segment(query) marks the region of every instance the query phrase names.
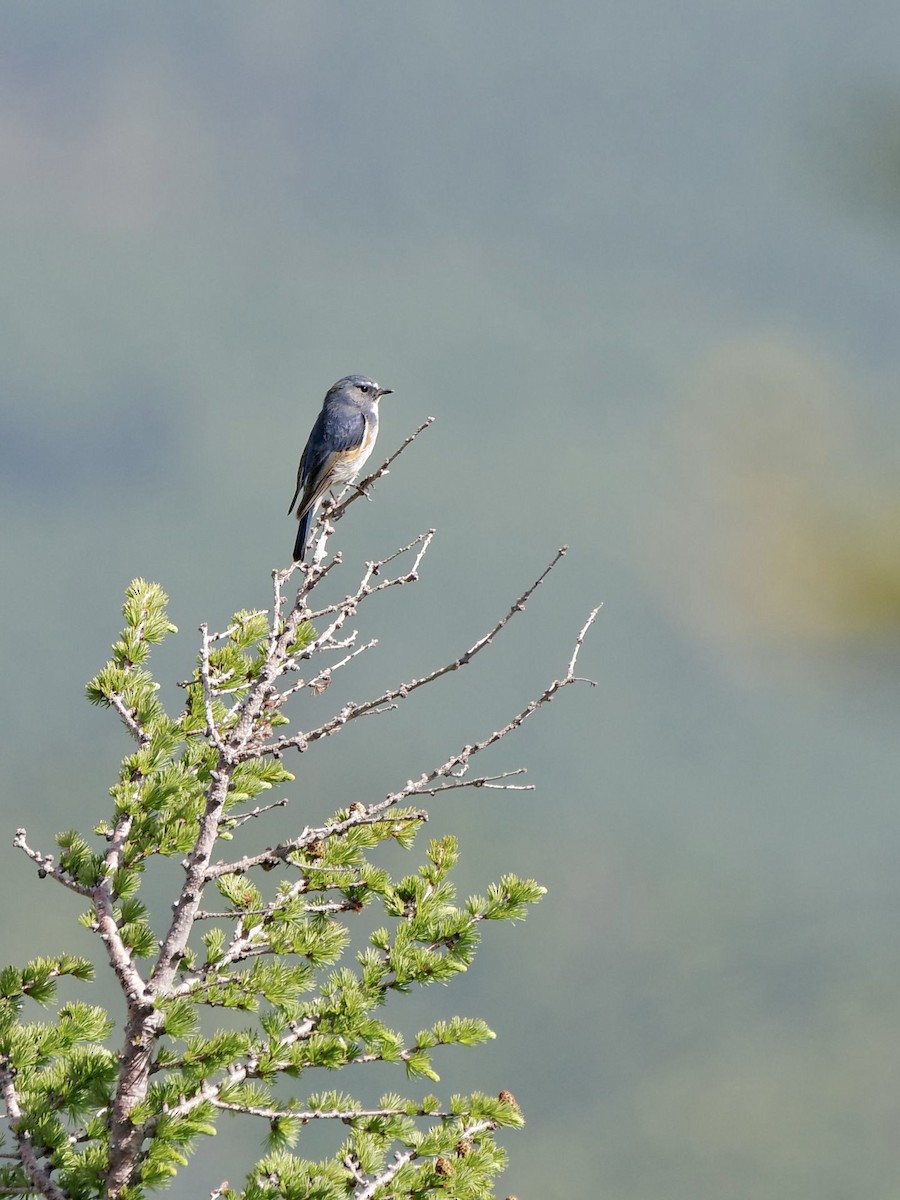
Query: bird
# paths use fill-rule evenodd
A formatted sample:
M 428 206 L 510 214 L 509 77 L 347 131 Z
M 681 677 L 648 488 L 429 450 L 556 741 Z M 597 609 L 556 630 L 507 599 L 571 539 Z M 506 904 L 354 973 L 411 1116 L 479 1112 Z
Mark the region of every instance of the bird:
M 288 510 L 289 516 L 295 507 L 299 526 L 293 551 L 293 560 L 300 563 L 304 559 L 308 535 L 321 499 L 328 489 L 352 483 L 371 454 L 378 433 L 379 403 L 381 397 L 392 393 L 392 389 L 382 387 L 372 379 L 361 375 L 349 375 L 337 381 L 328 391 L 300 459 L 295 491 Z

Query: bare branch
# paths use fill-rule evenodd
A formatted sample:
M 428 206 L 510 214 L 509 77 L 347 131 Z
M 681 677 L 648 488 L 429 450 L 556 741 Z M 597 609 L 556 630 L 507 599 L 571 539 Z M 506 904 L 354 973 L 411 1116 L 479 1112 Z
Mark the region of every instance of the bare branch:
M 328 1120 L 339 1120 L 349 1124 L 355 1119 L 401 1116 L 420 1117 L 449 1120 L 456 1115 L 449 1111 L 431 1110 L 421 1107 L 411 1110 L 406 1107 L 366 1109 L 336 1109 L 328 1110 L 306 1109 L 283 1109 L 271 1107 L 246 1105 L 215 1100 L 211 1101 L 215 1107 L 227 1111 L 273 1120 L 291 1118 L 306 1123 L 317 1119 Z
M 410 797 L 426 794 L 433 795 L 440 791 L 463 787 L 480 787 L 489 786 L 501 777 L 482 777 L 466 781 L 464 776 L 473 757 L 519 728 L 526 719 L 552 700 L 561 689 L 577 682 L 586 682 L 593 686 L 593 681 L 580 679 L 574 673 L 579 652 L 589 629 L 595 620 L 602 606 L 598 606 L 591 613 L 577 636 L 574 650 L 565 676 L 553 682 L 503 727 L 477 743 L 467 745 L 438 767 L 421 775 L 417 780 L 409 780 L 403 789 L 389 794 L 381 801 L 365 807 L 358 815 L 361 820 L 371 823 L 383 818 L 385 812 Z M 332 825 L 330 835 L 340 832 L 349 821 Z M 434 781 L 453 776 L 453 782 L 436 784 Z
M 412 796 L 431 792 L 433 780 L 453 774 L 459 777 L 467 770 L 472 756 L 493 745 L 521 726 L 525 720 L 553 699 L 558 692 L 568 685 L 578 682 L 585 682 L 594 687 L 593 681 L 580 679 L 574 675 L 577 658 L 587 632 L 599 613 L 601 606 L 597 606 L 591 613 L 576 639 L 575 647 L 565 676 L 552 682 L 539 697 L 533 700 L 504 726 L 479 742 L 466 746 L 436 769 L 421 776 L 418 780 L 408 782 L 405 788 L 386 799 L 397 803 Z M 484 786 L 477 781 L 472 780 L 468 786 Z
M 110 704 L 119 715 L 127 730 L 137 742 L 143 745 L 149 741 L 149 736 L 135 716 L 135 711 L 126 705 L 124 699 L 120 693 L 110 692 L 107 697 Z
M 221 755 L 225 749 L 214 715 L 213 706 L 213 691 L 210 676 L 210 646 L 211 640 L 206 622 L 200 625 L 201 641 L 201 649 L 199 670 L 202 687 L 205 717 L 210 738 Z
M 256 855 L 249 855 L 235 862 L 211 864 L 206 874 L 206 880 L 211 881 L 226 875 L 246 873 L 255 866 L 270 868 L 281 862 L 287 862 L 292 854 L 306 849 L 314 844 L 345 833 L 354 827 L 378 824 L 390 819 L 384 816 L 384 810 L 389 806 L 383 801 L 369 806 L 360 805 L 346 820 L 331 822 L 316 828 L 307 827 L 299 836 L 269 848 Z M 428 814 L 424 809 L 396 815 L 393 819 L 399 832 L 402 825 L 409 822 L 424 822 L 428 820 Z M 328 866 L 317 868 L 306 865 L 303 870 L 317 869 L 330 873 L 336 871 L 354 869 Z
M 26 838 L 27 834 L 25 828 L 18 828 L 13 841 L 14 847 L 23 851 L 38 866 L 38 873 L 40 877 L 51 877 L 70 890 L 82 896 L 89 897 L 92 891 L 89 887 L 80 884 L 65 871 L 54 863 L 53 856 L 44 855 L 30 847 L 27 843 Z
M 258 909 L 222 910 L 217 911 L 207 910 L 198 910 L 195 920 L 236 920 L 242 917 L 249 916 L 268 917 L 273 915 L 273 908 Z M 356 901 L 335 901 L 304 904 L 302 909 L 303 913 L 319 914 L 352 911 L 359 907 Z M 361 879 L 344 883 L 343 887 L 360 886 Z
M 123 814 L 116 823 L 105 858 L 103 872 L 99 880 L 89 891 L 95 907 L 97 929 L 105 947 L 110 964 L 117 976 L 131 1010 L 146 1001 L 147 983 L 136 967 L 128 947 L 124 943 L 116 914 L 112 889 L 112 879 L 121 862 L 122 849 L 131 830 L 133 818 L 130 814 Z
M 361 602 L 370 595 L 387 588 L 418 581 L 418 571 L 424 556 L 430 546 L 436 531 L 431 529 L 420 534 L 406 545 L 397 549 L 383 559 L 367 563 L 366 570 L 356 592 L 343 600 L 308 612 L 307 619 L 316 620 L 334 613 L 342 613 L 344 620 L 355 612 Z M 411 569 L 404 574 L 385 580 L 374 586 L 370 586 L 370 580 L 379 575 L 383 568 L 418 545 L 419 549 Z M 303 656 L 309 657 L 317 644 L 313 643 L 303 651 Z M 326 637 L 330 637 L 330 631 L 326 631 Z M 323 639 L 317 638 L 317 643 Z
M 398 448 L 386 458 L 379 468 L 361 481 L 353 485 L 351 493 L 346 499 L 339 499 L 327 516 L 332 523 L 336 523 L 343 515 L 349 506 L 367 492 L 372 485 L 388 473 L 391 465 L 424 431 L 434 423 L 436 417 L 429 417 L 411 434 L 407 436 Z
M 351 721 L 374 710 L 381 710 L 392 701 L 405 698 L 414 691 L 470 663 L 472 659 L 490 644 L 515 615 L 523 610 L 529 599 L 567 552 L 568 547 L 563 545 L 542 573 L 517 599 L 506 614 L 499 619 L 488 633 L 478 640 L 456 659 L 434 670 L 422 677 L 388 690 L 378 697 L 361 703 L 350 702 L 335 716 L 316 729 L 281 738 L 252 749 L 253 756 L 279 754 L 290 748 L 296 748 L 302 752 L 313 742 L 331 736 Z
M 343 821 L 330 823 L 317 829 L 308 828 L 298 837 L 236 862 L 211 864 L 206 877 L 208 881 L 229 874 L 243 874 L 256 866 L 271 867 L 318 841 L 341 835 L 354 826 L 380 823 L 388 810 L 415 795 L 435 795 L 439 792 L 468 787 L 515 787 L 499 782 L 505 778 L 522 773 L 520 769 L 493 776 L 464 779 L 465 774 L 473 757 L 519 728 L 531 715 L 550 702 L 561 689 L 575 682 L 586 682 L 593 686 L 593 681 L 580 679 L 574 673 L 579 653 L 589 629 L 595 620 L 602 606 L 597 606 L 591 613 L 576 638 L 575 646 L 564 677 L 553 682 L 504 726 L 479 742 L 468 744 L 438 767 L 422 774 L 418 779 L 408 781 L 404 788 L 387 795 L 382 801 L 365 806 L 361 805 Z M 412 815 L 405 814 L 397 820 L 428 820 L 428 813 L 422 810 Z M 503 626 L 525 601 L 521 599 L 496 626 L 495 630 Z M 525 596 L 533 592 L 564 551 L 561 551 Z M 371 706 L 355 706 L 362 710 L 357 715 L 372 711 Z M 487 643 L 483 638 L 476 646 L 475 653 Z M 427 678 L 437 678 L 443 669 Z M 452 782 L 435 782 L 451 777 Z
M 239 827 L 249 821 L 277 808 L 284 808 L 290 803 L 288 797 L 283 797 L 267 805 L 258 806 L 252 810 L 239 814 L 235 814 L 231 811 L 221 819 L 221 825 L 229 830 Z
M 241 622 L 234 622 L 222 632 L 216 632 L 209 634 L 209 642 L 224 641 L 230 639 L 238 632 L 241 627 Z M 262 609 L 252 611 L 248 614 L 246 619 L 251 619 L 262 616 L 268 616 L 267 610 Z
M 587 682 L 591 687 L 596 686 L 595 681 L 585 679 L 577 680 L 574 674 L 578 656 L 587 634 L 603 606 L 601 602 L 591 613 L 576 638 L 571 659 L 569 663 L 565 682 Z
M 151 985 L 154 993 L 164 995 L 171 986 L 178 965 L 184 953 L 191 930 L 195 913 L 199 908 L 210 858 L 217 839 L 220 821 L 227 797 L 231 775 L 220 754 L 220 761 L 213 778 L 193 851 L 185 862 L 185 880 L 174 907 L 173 916 L 151 976 Z
M 496 776 L 488 776 L 470 779 L 466 779 L 461 777 L 451 782 L 436 785 L 419 794 L 426 794 L 434 796 L 440 793 L 461 788 L 483 788 L 512 791 L 518 790 L 523 791 L 535 791 L 535 785 L 528 784 L 522 785 L 509 784 L 500 782 L 507 778 L 527 773 L 525 768 L 518 768 L 501 773 Z
M 378 645 L 378 639 L 374 638 L 368 642 L 356 648 L 342 659 L 330 665 L 308 680 L 301 680 L 281 693 L 281 703 L 296 692 L 308 687 L 315 694 L 320 694 L 328 687 L 335 672 L 342 668 L 353 659 Z M 344 643 L 333 643 L 328 649 L 343 648 L 352 643 L 356 636 L 355 631 L 351 638 L 346 639 Z
M 349 1153 L 342 1159 L 342 1164 L 347 1170 L 354 1182 L 361 1186 L 365 1186 L 367 1182 L 367 1178 L 363 1172 L 359 1160 Z

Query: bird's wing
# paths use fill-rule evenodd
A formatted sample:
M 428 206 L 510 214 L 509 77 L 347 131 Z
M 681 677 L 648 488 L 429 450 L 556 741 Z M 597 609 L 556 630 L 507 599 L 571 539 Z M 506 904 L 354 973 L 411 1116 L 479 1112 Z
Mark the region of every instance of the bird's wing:
M 303 494 L 296 513 L 298 520 L 317 504 L 331 483 L 335 464 L 342 459 L 354 456 L 364 442 L 366 431 L 366 419 L 356 406 L 346 408 L 322 410 L 317 419 L 300 461 L 295 492 L 288 510 L 290 514 L 302 490 Z

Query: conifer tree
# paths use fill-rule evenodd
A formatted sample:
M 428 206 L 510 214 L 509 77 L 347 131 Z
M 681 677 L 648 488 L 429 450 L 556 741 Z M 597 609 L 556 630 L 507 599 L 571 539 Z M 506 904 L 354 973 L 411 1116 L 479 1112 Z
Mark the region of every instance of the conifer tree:
M 513 787 L 516 771 L 476 775 L 472 760 L 518 728 L 576 678 L 576 658 L 597 609 L 577 636 L 568 669 L 502 726 L 377 799 L 363 799 L 332 813 L 304 810 L 295 835 L 253 853 L 240 851 L 243 831 L 289 801 L 259 799 L 296 777 L 286 764 L 364 715 L 381 714 L 486 650 L 565 553 L 564 549 L 489 631 L 456 659 L 363 702 L 349 702 L 322 718 L 322 699 L 332 678 L 367 650 L 347 622 L 372 595 L 414 582 L 433 537 L 431 529 L 385 559 L 366 564 L 355 590 L 339 599 L 328 594 L 341 559 L 326 550 L 334 525 L 428 422 L 367 480 L 329 505 L 320 521 L 313 562 L 273 572 L 272 608 L 239 612 L 221 633 L 202 626 L 197 666 L 184 686 L 184 709 L 174 717 L 163 708 L 149 664 L 152 648 L 173 632 L 162 587 L 137 579 L 126 589 L 123 630 L 108 662 L 87 685 L 88 700 L 115 712 L 132 742 L 112 789 L 112 812 L 87 835 L 74 829 L 58 834 L 56 856 L 31 847 L 22 828 L 13 839 L 39 871 L 80 899 L 83 925 L 100 940 L 121 994 L 121 1008 L 111 1014 L 87 1000 L 57 1002 L 57 982 L 66 976 L 89 986 L 94 973 L 89 959 L 65 952 L 0 972 L 0 1093 L 5 1119 L 0 1195 L 36 1195 L 52 1200 L 140 1200 L 189 1169 L 190 1151 L 226 1118 L 264 1122 L 268 1148 L 239 1187 L 222 1182 L 212 1200 L 381 1200 L 444 1195 L 466 1200 L 490 1196 L 506 1158 L 493 1135 L 524 1120 L 513 1096 L 406 1094 L 413 1082 L 438 1083 L 431 1056 L 436 1046 L 474 1046 L 494 1035 L 482 1020 L 465 1016 L 436 1022 L 408 1041 L 385 1020 L 410 989 L 450 980 L 473 961 L 483 921 L 520 920 L 545 891 L 537 882 L 510 874 L 460 904 L 451 881 L 458 845 L 450 835 L 429 842 L 416 869 L 396 880 L 379 864 L 378 847 L 389 841 L 411 851 L 427 815 L 422 801 L 450 789 Z M 168 912 L 151 915 L 141 898 L 142 886 L 163 857 L 181 860 L 182 880 Z M 355 1078 L 379 1061 L 397 1067 L 398 1087 L 368 1107 L 351 1095 Z M 333 1156 L 315 1163 L 303 1157 L 303 1129 L 312 1122 L 334 1125 Z M 350 955 L 353 917 L 367 908 L 380 914 L 366 946 Z M 227 1024 L 215 1021 L 221 1009 L 233 1010 Z M 341 1071 L 339 1091 L 329 1086 L 334 1071 Z

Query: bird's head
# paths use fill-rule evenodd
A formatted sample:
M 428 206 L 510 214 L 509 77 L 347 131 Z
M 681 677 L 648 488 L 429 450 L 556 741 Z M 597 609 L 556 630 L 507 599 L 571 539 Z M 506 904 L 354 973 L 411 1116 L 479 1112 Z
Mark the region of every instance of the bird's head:
M 392 389 L 382 387 L 372 379 L 361 375 L 350 375 L 338 381 L 330 390 L 331 394 L 358 404 L 379 400 L 384 395 L 391 394 Z

